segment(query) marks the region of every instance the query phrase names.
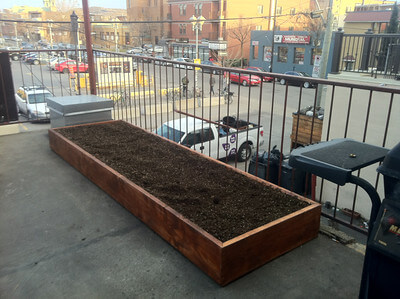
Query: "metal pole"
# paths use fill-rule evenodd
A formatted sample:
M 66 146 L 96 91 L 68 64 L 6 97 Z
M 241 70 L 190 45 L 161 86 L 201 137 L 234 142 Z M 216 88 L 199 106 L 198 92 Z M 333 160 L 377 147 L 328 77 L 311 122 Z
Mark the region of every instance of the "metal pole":
M 84 17 L 85 33 L 86 41 L 86 45 L 88 64 L 89 79 L 90 85 L 90 92 L 93 96 L 97 94 L 96 87 L 95 66 L 94 68 L 94 58 L 92 46 L 92 41 L 90 25 L 90 20 L 88 4 L 88 0 L 82 0 L 82 5 Z
M 332 12 L 333 0 L 329 0 L 329 3 L 327 19 L 327 23 L 325 31 L 324 38 L 322 53 L 321 58 L 321 64 L 320 68 L 319 77 L 325 79 L 327 75 L 327 67 L 328 63 L 330 46 L 331 42 L 332 34 L 332 27 L 333 21 Z M 316 103 L 316 106 L 319 107 L 321 106 L 322 91 L 324 87 L 324 85 L 319 85 L 318 88 Z
M 198 53 L 199 55 L 198 50 L 198 37 L 199 25 L 197 22 L 195 26 L 196 32 L 196 59 L 200 58 L 197 56 L 199 56 Z
M 273 66 L 274 52 L 274 48 L 275 44 L 274 39 L 276 23 L 276 12 L 277 0 L 275 0 L 274 9 L 273 18 L 274 18 L 273 22 L 272 35 L 271 52 L 270 70 L 268 71 L 273 72 Z
M 197 22 L 195 26 L 196 36 L 196 61 L 199 57 L 198 48 L 198 35 L 199 27 L 199 23 Z M 195 90 L 196 91 L 197 86 L 198 78 L 197 73 L 197 69 L 195 66 Z M 195 93 L 196 96 L 196 92 L 195 91 Z
M 118 33 L 117 35 L 118 24 L 114 24 L 114 31 L 115 47 L 115 51 L 117 52 L 119 51 L 118 46 Z
M 54 24 L 50 23 L 49 24 L 49 29 L 50 37 L 50 41 L 51 49 L 53 49 L 53 42 L 52 29 L 52 25 Z M 48 20 L 51 21 L 53 20 Z
M 19 46 L 18 37 L 17 24 L 18 23 L 14 22 L 15 37 L 15 38 L 17 45 L 18 48 Z

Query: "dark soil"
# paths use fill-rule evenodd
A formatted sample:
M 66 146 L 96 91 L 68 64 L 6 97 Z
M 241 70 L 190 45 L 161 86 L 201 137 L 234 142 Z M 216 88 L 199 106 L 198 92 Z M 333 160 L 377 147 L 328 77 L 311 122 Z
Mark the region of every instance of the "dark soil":
M 158 198 L 211 234 L 223 242 L 305 207 L 308 203 L 251 179 L 188 150 L 123 122 L 109 123 L 65 128 L 57 131 L 97 158 Z

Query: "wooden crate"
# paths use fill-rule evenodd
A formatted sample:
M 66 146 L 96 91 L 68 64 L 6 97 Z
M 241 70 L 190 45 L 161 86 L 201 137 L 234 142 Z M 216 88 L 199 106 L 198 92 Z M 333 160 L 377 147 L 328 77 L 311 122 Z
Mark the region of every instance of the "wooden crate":
M 301 114 L 293 114 L 293 120 L 291 138 L 291 149 L 300 146 L 318 142 L 321 141 L 323 121 L 315 117 L 305 115 Z M 311 135 L 311 129 L 312 131 L 312 140 L 310 143 Z M 296 129 L 298 125 L 298 130 Z M 314 124 L 312 123 L 314 120 Z
M 245 175 L 250 179 L 255 179 L 261 183 L 278 189 L 310 204 L 309 206 L 257 228 L 225 242 L 220 241 L 186 218 L 147 191 L 126 178 L 57 132 L 57 129 L 49 129 L 49 136 L 50 148 L 97 185 L 133 214 L 146 224 L 218 283 L 224 285 L 257 268 L 269 261 L 297 247 L 314 238 L 318 235 L 320 221 L 321 205 L 315 202 L 236 169 L 226 164 L 203 155 L 203 157 Z

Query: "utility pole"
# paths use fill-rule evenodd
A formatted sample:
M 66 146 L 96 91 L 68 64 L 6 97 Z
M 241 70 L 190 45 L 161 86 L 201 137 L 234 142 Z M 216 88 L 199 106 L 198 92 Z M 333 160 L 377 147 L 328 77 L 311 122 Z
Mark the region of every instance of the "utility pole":
M 115 46 L 115 50 L 116 52 L 120 51 L 118 49 L 118 24 L 116 23 L 114 23 L 114 34 Z
M 270 68 L 269 72 L 273 72 L 273 67 L 274 51 L 275 41 L 274 34 L 275 36 L 276 18 L 276 12 L 277 0 L 275 0 L 274 3 L 273 23 L 272 34 L 271 51 L 271 55 Z
M 14 22 L 14 28 L 15 34 L 15 38 L 17 45 L 18 48 L 19 46 L 18 35 L 17 26 L 17 22 Z
M 319 73 L 319 78 L 325 79 L 327 75 L 327 67 L 328 63 L 330 46 L 331 42 L 332 34 L 332 29 L 333 19 L 332 12 L 333 0 L 329 0 L 329 5 L 328 9 L 327 20 L 324 37 L 322 53 L 321 57 L 321 61 Z M 322 91 L 324 87 L 323 85 L 318 86 L 318 90 L 316 102 L 316 106 L 320 108 L 321 104 Z
M 51 49 L 53 49 L 53 40 L 52 25 L 54 24 L 50 23 L 48 24 L 49 28 L 50 40 Z M 53 20 L 48 20 L 51 22 L 53 22 Z

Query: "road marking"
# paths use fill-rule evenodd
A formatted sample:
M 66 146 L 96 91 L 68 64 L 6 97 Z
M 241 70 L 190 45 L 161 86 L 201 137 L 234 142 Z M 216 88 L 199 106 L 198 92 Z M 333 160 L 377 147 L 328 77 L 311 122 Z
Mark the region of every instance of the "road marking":
M 20 124 L 21 127 L 26 131 L 28 131 L 28 129 L 24 124 Z

